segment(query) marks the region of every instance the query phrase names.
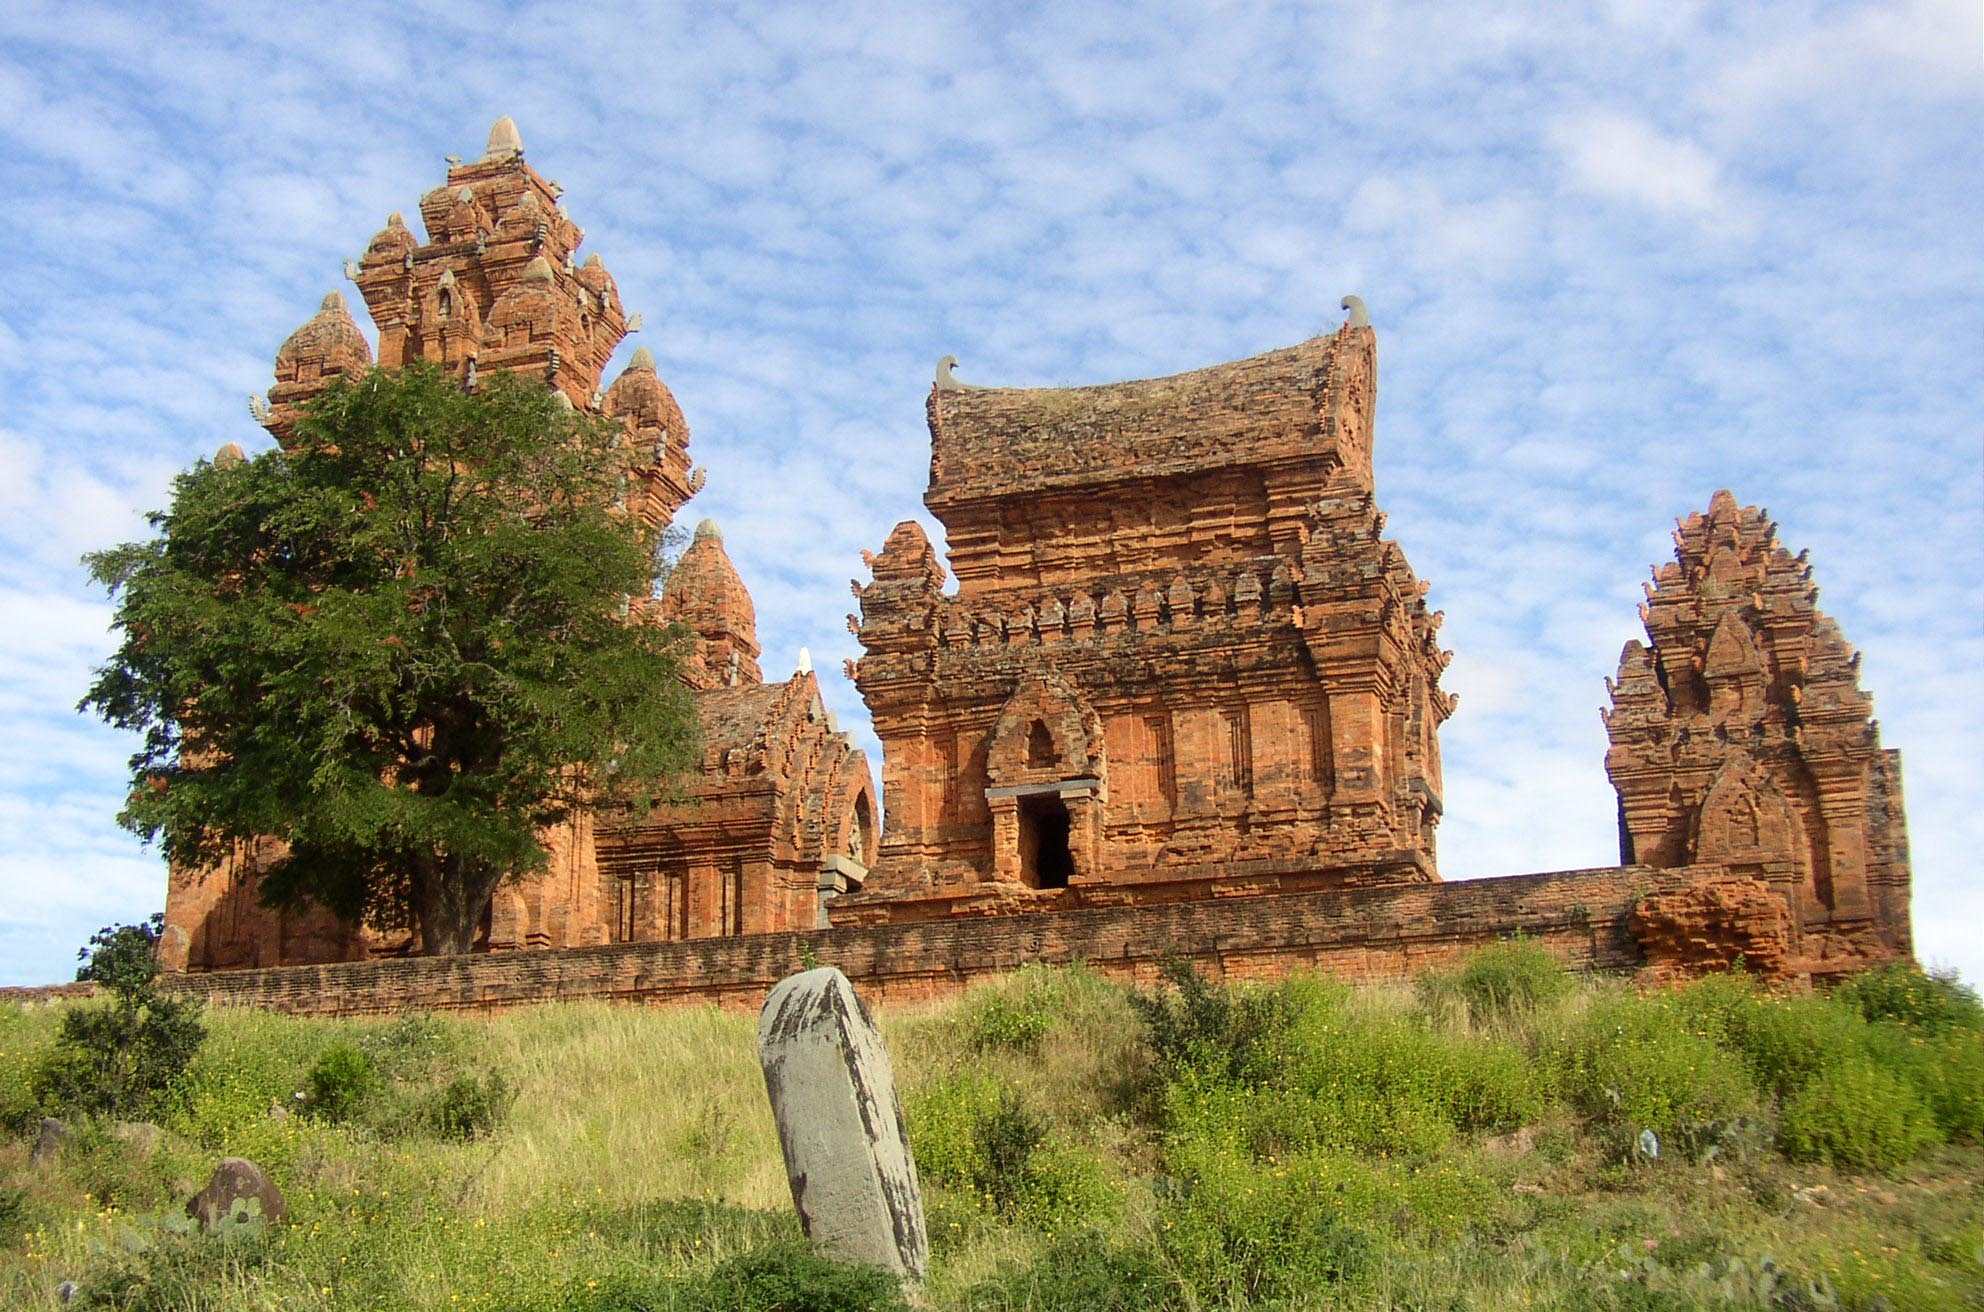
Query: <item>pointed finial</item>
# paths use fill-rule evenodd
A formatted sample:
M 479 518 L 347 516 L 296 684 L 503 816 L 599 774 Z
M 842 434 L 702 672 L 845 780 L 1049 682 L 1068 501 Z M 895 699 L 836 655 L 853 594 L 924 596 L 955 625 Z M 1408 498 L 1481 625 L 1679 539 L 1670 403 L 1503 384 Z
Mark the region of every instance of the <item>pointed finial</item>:
M 635 351 L 627 367 L 630 370 L 643 370 L 651 372 L 655 371 L 657 366 L 653 355 L 650 349 L 644 346 Z
M 694 532 L 693 541 L 699 543 L 708 540 L 713 540 L 721 544 L 722 540 L 721 532 L 714 518 L 705 518 L 698 523 Z
M 801 675 L 813 672 L 813 665 L 809 648 L 802 646 L 799 650 L 796 673 Z
M 1343 296 L 1340 307 L 1349 314 L 1344 326 L 1356 328 L 1370 327 L 1371 323 L 1366 306 L 1361 297 L 1352 294 Z
M 343 262 L 343 271 L 346 278 L 353 281 L 357 281 L 362 271 L 360 261 L 346 258 Z
M 320 303 L 319 313 L 334 312 L 343 312 L 348 313 L 346 301 L 340 292 L 333 291 L 326 294 Z
M 523 152 L 523 144 L 516 123 L 508 115 L 497 119 L 490 130 L 484 157 L 485 161 L 503 160 L 520 156 Z
M 626 320 L 626 330 L 630 333 L 640 331 L 644 324 L 644 315 L 637 313 Z
M 220 447 L 213 458 L 212 463 L 215 468 L 229 468 L 243 463 L 246 458 L 244 450 L 238 443 L 228 442 Z
M 584 267 L 591 268 L 603 268 L 604 266 L 602 257 L 597 251 L 590 254 L 585 262 Z
M 938 361 L 935 375 L 934 386 L 936 390 L 945 391 L 966 390 L 966 385 L 954 377 L 953 370 L 959 360 L 953 355 L 946 355 Z
M 390 213 L 386 222 L 387 228 L 403 228 L 406 224 L 402 213 L 396 210 Z

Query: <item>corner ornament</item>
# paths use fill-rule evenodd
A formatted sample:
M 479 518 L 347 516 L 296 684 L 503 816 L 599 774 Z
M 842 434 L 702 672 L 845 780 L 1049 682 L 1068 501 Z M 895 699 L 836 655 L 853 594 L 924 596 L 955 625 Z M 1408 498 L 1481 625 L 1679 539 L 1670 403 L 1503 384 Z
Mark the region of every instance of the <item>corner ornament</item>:
M 1354 328 L 1369 328 L 1371 324 L 1367 308 L 1362 298 L 1350 293 L 1342 298 L 1341 307 L 1348 315 L 1344 326 Z
M 940 391 L 952 391 L 979 390 L 957 379 L 952 371 L 959 362 L 955 355 L 944 355 L 937 364 L 934 381 L 934 389 Z

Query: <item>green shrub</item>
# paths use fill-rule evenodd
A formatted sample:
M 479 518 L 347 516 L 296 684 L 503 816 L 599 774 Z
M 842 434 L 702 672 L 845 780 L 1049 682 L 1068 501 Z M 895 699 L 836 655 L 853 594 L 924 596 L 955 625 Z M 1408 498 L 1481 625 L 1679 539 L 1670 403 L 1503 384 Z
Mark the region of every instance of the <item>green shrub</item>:
M 1276 1069 L 1279 1049 L 1296 1013 L 1296 986 L 1289 981 L 1277 987 L 1243 986 L 1208 982 L 1186 961 L 1171 958 L 1160 967 L 1164 984 L 1152 992 L 1133 992 L 1130 1003 L 1142 1023 L 1160 1075 L 1172 1079 L 1188 1070 L 1246 1085 L 1267 1084 Z
M 467 1141 L 486 1136 L 494 1132 L 505 1120 L 515 1097 L 514 1091 L 500 1072 L 492 1071 L 480 1077 L 465 1074 L 457 1076 L 436 1094 L 427 1105 L 425 1120 L 434 1133 L 442 1139 Z
M 1865 1060 L 1840 1063 L 1825 1070 L 1785 1102 L 1780 1115 L 1779 1142 L 1786 1155 L 1795 1159 L 1823 1161 L 1846 1168 L 1889 1170 L 1907 1161 L 1939 1139 L 1935 1120 L 1914 1089 L 1893 1074 Z
M 1953 971 L 1925 972 L 1913 964 L 1897 962 L 1864 973 L 1842 984 L 1832 995 L 1870 1021 L 1890 1021 L 1933 1035 L 1955 1029 L 1984 1030 L 1984 1005 L 1976 991 L 1961 983 Z
M 1002 1050 L 1030 1052 L 1036 1049 L 1052 1025 L 1051 999 L 1045 989 L 1030 989 L 1021 984 L 987 991 L 964 1015 L 969 1047 L 977 1051 Z
M 981 1168 L 973 1184 L 1002 1216 L 1016 1216 L 1029 1186 L 1033 1154 L 1047 1139 L 1047 1126 L 1044 1120 L 1025 1107 L 1013 1090 L 1001 1089 L 997 1105 L 974 1126 Z
M 1171 1269 L 1206 1301 L 1245 1304 L 1316 1292 L 1354 1277 L 1364 1269 L 1370 1257 L 1371 1237 L 1364 1228 L 1366 1215 L 1334 1187 L 1314 1158 L 1265 1167 L 1230 1146 L 1207 1140 L 1174 1140 L 1167 1148 L 1167 1161 L 1175 1181 L 1164 1201 L 1159 1237 Z
M 899 1281 L 881 1269 L 836 1263 L 819 1256 L 804 1241 L 789 1241 L 761 1247 L 724 1262 L 705 1276 L 683 1281 L 673 1305 L 685 1308 L 722 1309 L 733 1312 L 907 1312 Z
M 1984 1031 L 1958 1028 L 1938 1036 L 1929 1045 L 1928 1077 L 1916 1085 L 1927 1101 L 1940 1129 L 1952 1141 L 1984 1143 Z
M 1621 1149 L 1628 1148 L 1642 1130 L 1653 1130 L 1663 1143 L 1691 1155 L 1712 1142 L 1718 1127 L 1757 1113 L 1757 1094 L 1741 1059 L 1685 1025 L 1683 1012 L 1665 999 L 1622 996 L 1598 1001 L 1554 1040 L 1549 1058 L 1567 1100 Z
M 0 1186 L 0 1247 L 11 1244 L 28 1229 L 31 1219 L 31 1211 L 26 1190 L 18 1187 Z
M 1011 1090 L 982 1075 L 964 1073 L 912 1094 L 907 1117 L 918 1173 L 925 1181 L 968 1193 L 976 1204 L 1003 1218 L 1057 1233 L 1105 1223 L 1120 1211 L 1122 1194 L 1099 1157 L 1059 1136 Z
M 1428 991 L 1449 990 L 1464 1003 L 1471 1019 L 1478 1022 L 1524 1016 L 1560 1000 L 1572 989 L 1571 977 L 1557 958 L 1540 945 L 1524 938 L 1495 943 L 1471 954 L 1456 973 L 1447 977 L 1430 977 Z
M 336 1043 L 323 1052 L 305 1079 L 306 1093 L 305 1111 L 316 1118 L 335 1123 L 353 1119 L 363 1111 L 379 1092 L 381 1081 L 374 1063 L 364 1051 L 347 1043 Z
M 155 947 L 163 916 L 155 915 L 147 926 L 118 926 L 101 929 L 78 955 L 86 960 L 77 977 L 97 981 L 112 995 L 105 1004 L 77 1006 L 64 1012 L 55 1044 L 43 1055 L 31 1081 L 34 1102 L 45 1112 L 143 1119 L 158 1118 L 180 1102 L 187 1071 L 206 1037 L 198 1003 L 160 993 L 155 986 Z
M 998 1105 L 1000 1090 L 996 1080 L 979 1072 L 966 1072 L 912 1090 L 906 1099 L 905 1120 L 919 1174 L 925 1180 L 960 1188 L 975 1188 L 974 1182 L 983 1171 L 981 1146 L 977 1136 L 977 1124 Z
M 1003 1312 L 1023 1308 L 1039 1312 L 1144 1312 L 1173 1305 L 1175 1283 L 1164 1270 L 1158 1254 L 1146 1248 L 1111 1243 L 1091 1233 L 1058 1240 L 1026 1266 L 1010 1267 L 966 1290 L 960 1301 L 967 1312 Z
M 1429 1157 L 1442 1151 L 1458 1134 L 1512 1129 L 1539 1120 L 1548 1107 L 1548 1085 L 1525 1050 L 1508 1040 L 1435 1029 L 1418 1016 L 1383 1012 L 1351 1004 L 1343 990 L 1313 987 L 1298 979 L 1282 993 L 1292 1013 L 1276 1046 L 1279 1058 L 1269 1078 L 1257 1083 L 1240 1083 L 1190 1068 L 1166 1086 L 1163 1121 L 1170 1133 L 1210 1135 L 1243 1148 L 1257 1160 L 1319 1149 Z
M 1843 1062 L 1864 1060 L 1868 1025 L 1855 1011 L 1822 997 L 1771 997 L 1740 976 L 1715 976 L 1677 992 L 1672 1002 L 1692 1029 L 1741 1059 L 1759 1090 L 1781 1100 L 1795 1094 L 1823 1072 Z

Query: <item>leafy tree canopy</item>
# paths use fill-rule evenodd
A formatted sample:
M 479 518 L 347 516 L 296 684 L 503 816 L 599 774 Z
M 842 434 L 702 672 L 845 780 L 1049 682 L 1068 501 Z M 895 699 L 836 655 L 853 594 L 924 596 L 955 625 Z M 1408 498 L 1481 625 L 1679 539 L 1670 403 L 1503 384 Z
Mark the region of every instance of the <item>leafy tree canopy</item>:
M 627 600 L 650 590 L 657 543 L 621 506 L 630 454 L 618 423 L 573 412 L 538 383 L 498 374 L 470 394 L 432 368 L 418 366 L 335 383 L 302 417 L 287 448 L 230 464 L 200 463 L 176 480 L 170 510 L 150 516 L 155 537 L 90 555 L 85 564 L 114 597 L 121 644 L 81 704 L 143 737 L 122 822 L 179 863 L 212 863 L 246 840 L 274 838 L 261 896 L 273 906 L 309 901 L 380 926 L 416 925 L 425 953 L 466 952 L 499 881 L 545 863 L 541 834 L 581 804 L 643 797 L 694 754 L 694 710 L 678 679 L 674 635 L 626 618 Z

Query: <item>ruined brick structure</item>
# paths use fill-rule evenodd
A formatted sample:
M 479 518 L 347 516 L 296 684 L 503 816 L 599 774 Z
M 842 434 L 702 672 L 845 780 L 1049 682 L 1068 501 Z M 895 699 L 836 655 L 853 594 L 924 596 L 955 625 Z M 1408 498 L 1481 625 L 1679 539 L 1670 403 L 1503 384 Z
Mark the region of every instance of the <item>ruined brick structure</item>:
M 945 363 L 927 404 L 933 456 L 926 505 L 945 526 L 957 592 L 945 592 L 945 568 L 915 521 L 901 523 L 874 557 L 855 626 L 866 653 L 853 671 L 885 748 L 883 854 L 864 892 L 835 904 L 835 923 L 859 924 L 963 914 L 1436 880 L 1434 832 L 1442 807 L 1437 731 L 1454 707 L 1437 683 L 1448 658 L 1433 640 L 1439 621 L 1373 502 L 1372 461 L 1376 369 L 1374 332 L 1355 320 L 1336 333 L 1263 355 L 1168 378 L 1071 389 L 976 389 L 957 384 Z
M 1666 980 L 1740 963 L 1778 981 L 1824 978 L 1910 954 L 1908 857 L 1897 753 L 1882 748 L 1852 650 L 1816 606 L 1808 567 L 1779 547 L 1765 515 L 1723 492 L 1678 526 L 1676 562 L 1656 568 L 1643 614 L 1648 642 L 1627 644 L 1605 716 L 1622 846 L 1620 867 L 1440 884 L 1433 842 L 1443 803 L 1437 732 L 1454 708 L 1425 594 L 1374 506 L 1375 338 L 1358 302 L 1342 330 L 1279 351 L 1164 379 L 1067 389 L 969 388 L 943 363 L 927 403 L 932 465 L 925 503 L 947 531 L 949 569 L 914 520 L 890 532 L 849 619 L 865 653 L 849 666 L 884 745 L 885 808 L 877 808 L 866 761 L 832 723 L 811 670 L 765 683 L 751 596 L 707 520 L 638 620 L 679 625 L 704 736 L 700 768 L 646 812 L 587 813 L 548 837 L 550 868 L 499 892 L 483 947 L 552 949 L 437 960 L 363 961 L 403 951 L 313 913 L 274 915 L 254 903 L 255 845 L 217 869 L 172 872 L 166 960 L 177 967 L 265 966 L 176 985 L 215 998 L 321 1013 L 505 1006 L 545 998 L 697 999 L 755 1007 L 770 984 L 813 960 L 837 964 L 878 1000 L 920 999 L 1029 961 L 1084 961 L 1118 978 L 1147 979 L 1174 953 L 1228 976 L 1263 977 L 1306 966 L 1361 978 L 1401 978 L 1513 933 L 1534 937 L 1573 966 Z M 393 218 L 351 270 L 379 331 L 381 364 L 433 360 L 471 385 L 480 369 L 524 370 L 628 427 L 632 512 L 668 525 L 700 485 L 681 411 L 645 351 L 602 393 L 600 376 L 630 323 L 598 258 L 575 262 L 580 237 L 504 120 L 480 158 L 421 201 L 428 243 Z M 368 341 L 335 295 L 278 355 L 276 385 L 256 413 L 279 440 L 332 377 L 371 366 Z
M 1898 752 L 1881 748 L 1870 697 L 1858 687 L 1858 656 L 1817 606 L 1810 567 L 1780 546 L 1765 513 L 1721 491 L 1677 526 L 1675 560 L 1656 569 L 1641 613 L 1650 645 L 1627 643 L 1605 721 L 1610 742 L 1605 768 L 1619 794 L 1621 861 L 1656 867 L 1719 867 L 1725 888 L 1697 888 L 1639 908 L 1638 933 L 1663 944 L 1678 969 L 1737 958 L 1776 974 L 1835 974 L 1910 953 L 1909 866 Z
M 543 837 L 551 857 L 545 870 L 501 888 L 480 946 L 495 949 L 677 939 L 814 927 L 821 920 L 821 898 L 856 887 L 875 853 L 875 806 L 868 762 L 828 717 L 810 669 L 780 684 L 763 682 L 751 598 L 707 520 L 655 599 L 634 599 L 636 621 L 681 624 L 688 634 L 684 671 L 704 727 L 701 768 L 643 816 L 582 813 Z M 528 165 L 514 123 L 501 119 L 481 159 L 457 165 L 419 204 L 428 240 L 420 243 L 397 212 L 348 268 L 379 335 L 378 364 L 391 369 L 418 360 L 439 366 L 472 388 L 479 374 L 498 369 L 541 378 L 575 408 L 621 419 L 628 435 L 628 511 L 663 529 L 703 483 L 688 459 L 688 423 L 644 348 L 603 392 L 606 363 L 640 316 L 629 316 L 600 256 L 577 257 L 584 234 L 560 208 L 560 188 Z M 265 839 L 212 868 L 176 868 L 170 872 L 164 959 L 169 969 L 205 969 L 361 959 L 410 951 L 410 939 L 344 924 L 322 910 L 271 911 L 256 899 L 256 872 L 277 850 Z M 339 294 L 332 293 L 277 353 L 274 386 L 250 408 L 278 442 L 287 442 L 303 407 L 340 377 L 372 368 L 373 350 Z

